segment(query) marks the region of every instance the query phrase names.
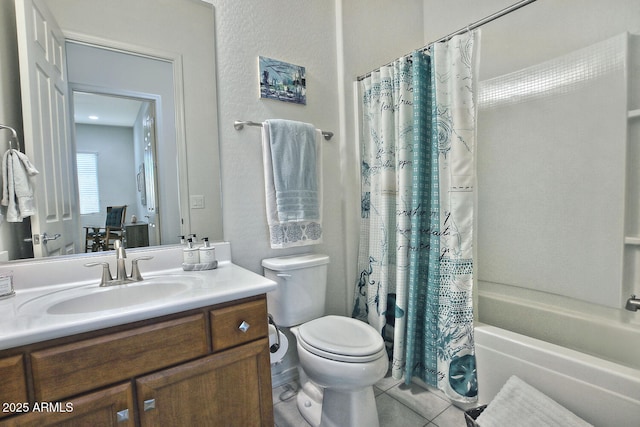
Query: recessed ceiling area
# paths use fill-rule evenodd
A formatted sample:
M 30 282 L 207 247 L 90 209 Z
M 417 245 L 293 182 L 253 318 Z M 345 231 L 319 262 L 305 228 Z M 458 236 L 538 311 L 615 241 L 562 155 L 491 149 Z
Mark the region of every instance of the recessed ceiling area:
M 143 101 L 136 99 L 107 95 L 74 91 L 73 97 L 74 122 L 78 123 L 111 126 L 133 127 L 143 102 Z

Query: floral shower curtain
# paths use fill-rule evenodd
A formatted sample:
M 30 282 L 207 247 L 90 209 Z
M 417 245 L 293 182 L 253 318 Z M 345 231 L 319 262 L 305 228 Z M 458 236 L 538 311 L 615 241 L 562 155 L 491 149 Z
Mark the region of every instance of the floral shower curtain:
M 363 139 L 361 148 L 362 168 L 362 195 L 359 276 L 356 286 L 353 316 L 366 321 L 382 333 L 392 354 L 392 373 L 395 378 L 404 378 L 408 383 L 414 376 L 442 390 L 452 399 L 467 402 L 475 401 L 477 394 L 473 332 L 472 286 L 473 282 L 472 230 L 475 169 L 474 155 L 475 137 L 475 107 L 474 103 L 476 32 L 471 32 L 432 46 L 430 55 L 417 51 L 409 58 L 403 58 L 362 80 Z

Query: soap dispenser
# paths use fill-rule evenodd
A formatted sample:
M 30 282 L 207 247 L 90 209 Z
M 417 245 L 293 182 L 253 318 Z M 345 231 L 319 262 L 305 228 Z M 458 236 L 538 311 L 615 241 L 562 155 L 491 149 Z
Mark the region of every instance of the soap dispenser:
M 210 246 L 208 237 L 202 238 L 203 246 L 199 248 L 199 257 L 201 263 L 212 263 L 216 261 L 215 254 L 215 247 Z
M 183 260 L 184 264 L 197 264 L 200 262 L 199 257 L 199 252 L 198 248 L 193 247 L 193 241 L 190 237 L 187 240 L 187 246 L 183 250 Z

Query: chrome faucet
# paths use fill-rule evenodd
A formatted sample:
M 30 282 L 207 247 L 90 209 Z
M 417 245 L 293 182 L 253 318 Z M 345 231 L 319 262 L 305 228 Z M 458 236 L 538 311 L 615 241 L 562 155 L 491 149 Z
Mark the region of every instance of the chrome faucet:
M 640 299 L 636 298 L 636 296 L 635 295 L 631 295 L 631 297 L 627 300 L 625 308 L 627 310 L 634 311 L 638 311 L 640 308 Z
M 116 280 L 117 282 L 122 281 L 127 281 L 127 275 L 125 262 L 126 256 L 126 252 L 120 240 L 115 240 L 114 244 L 114 248 L 116 252 L 116 270 L 117 268 Z
M 102 266 L 103 270 L 100 285 L 102 287 L 126 284 L 132 282 L 142 281 L 143 279 L 139 269 L 138 262 L 141 260 L 149 260 L 154 257 L 149 256 L 139 257 L 132 260 L 131 275 L 127 275 L 125 262 L 126 256 L 126 252 L 120 240 L 116 240 L 114 243 L 114 247 L 116 251 L 116 266 L 117 272 L 115 280 L 111 274 L 109 262 L 97 262 L 84 264 L 87 267 Z

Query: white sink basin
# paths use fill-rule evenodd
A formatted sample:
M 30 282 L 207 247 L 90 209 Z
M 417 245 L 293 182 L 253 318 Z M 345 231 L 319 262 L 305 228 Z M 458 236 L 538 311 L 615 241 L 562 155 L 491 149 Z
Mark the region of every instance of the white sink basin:
M 99 312 L 124 308 L 137 305 L 159 303 L 165 300 L 170 300 L 174 297 L 202 285 L 202 279 L 194 276 L 171 275 L 152 278 L 137 282 L 131 282 L 126 284 L 103 287 L 96 285 L 85 286 L 58 291 L 43 295 L 25 302 L 18 310 L 24 313 L 33 312 L 45 312 L 52 315 L 68 315 Z
M 135 305 L 142 304 L 176 295 L 184 291 L 190 287 L 184 283 L 157 283 L 151 284 L 134 286 L 130 285 L 120 285 L 102 288 L 102 291 L 95 292 L 61 301 L 51 306 L 47 309 L 47 313 L 52 314 L 70 314 L 87 313 L 115 309 Z

